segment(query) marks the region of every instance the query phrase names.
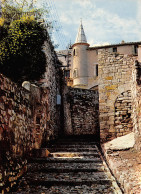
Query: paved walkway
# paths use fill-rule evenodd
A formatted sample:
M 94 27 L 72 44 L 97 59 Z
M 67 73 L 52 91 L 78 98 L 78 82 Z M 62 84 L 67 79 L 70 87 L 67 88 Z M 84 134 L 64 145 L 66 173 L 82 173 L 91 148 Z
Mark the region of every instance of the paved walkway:
M 28 171 L 26 175 L 22 179 L 19 184 L 19 186 L 16 192 L 20 194 L 28 193 L 53 194 L 57 193 L 62 194 L 120 194 L 122 193 L 119 188 L 114 178 L 111 174 L 104 161 L 95 142 L 89 141 L 83 139 L 76 142 L 73 140 L 61 140 L 52 145 L 48 146 L 48 149 L 51 153 L 51 157 L 33 158 L 31 162 L 29 163 L 28 167 Z M 45 152 L 45 149 L 41 150 Z

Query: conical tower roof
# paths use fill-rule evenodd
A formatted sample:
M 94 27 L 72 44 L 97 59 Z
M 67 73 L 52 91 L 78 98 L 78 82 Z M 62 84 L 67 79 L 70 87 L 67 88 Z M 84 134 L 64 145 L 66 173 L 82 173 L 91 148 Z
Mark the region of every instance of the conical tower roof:
M 87 41 L 83 27 L 82 23 L 81 21 L 80 27 L 79 27 L 76 39 L 75 43 L 87 43 Z

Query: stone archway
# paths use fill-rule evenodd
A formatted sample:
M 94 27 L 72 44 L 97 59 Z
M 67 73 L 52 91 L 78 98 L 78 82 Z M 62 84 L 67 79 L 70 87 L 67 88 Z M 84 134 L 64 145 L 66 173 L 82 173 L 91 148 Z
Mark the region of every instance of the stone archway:
M 133 128 L 132 119 L 132 115 L 131 117 L 132 111 L 132 106 L 131 91 L 129 90 L 126 91 L 120 94 L 117 98 L 115 102 L 115 129 L 116 135 L 117 137 L 125 135 L 131 132 Z

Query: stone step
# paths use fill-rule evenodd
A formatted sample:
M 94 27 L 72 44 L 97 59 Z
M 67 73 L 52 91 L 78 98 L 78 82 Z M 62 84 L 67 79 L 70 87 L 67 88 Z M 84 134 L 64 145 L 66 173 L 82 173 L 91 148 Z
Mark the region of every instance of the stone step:
M 70 145 L 64 144 L 59 145 L 58 143 L 58 145 L 56 144 L 54 145 L 50 145 L 47 147 L 48 149 L 51 148 L 70 148 L 68 149 L 73 148 L 96 148 L 96 146 L 95 145 L 91 145 L 85 144 L 87 145 L 81 144 L 83 145 L 78 144 L 80 145 L 77 144 L 73 145 L 75 144 Z
M 74 146 L 72 145 L 76 146 L 74 145 L 79 146 L 88 146 L 86 145 L 91 146 L 100 145 L 95 143 L 96 142 L 71 142 L 65 141 L 63 142 L 56 142 L 55 144 L 53 143 L 49 143 L 46 145 L 50 146 L 54 145 L 61 146 L 59 145 L 66 146 Z M 46 146 L 45 145 L 45 147 L 46 147 Z
M 51 173 L 49 172 L 53 173 L 57 172 L 58 173 L 62 173 L 75 172 L 73 173 L 82 172 L 103 172 L 103 169 L 101 168 L 96 168 L 88 169 L 84 168 L 86 169 L 82 168 L 76 168 L 78 169 L 72 168 L 66 168 L 62 169 L 58 168 L 54 169 L 55 168 L 48 168 L 50 169 L 46 168 L 40 168 L 39 170 L 36 170 L 36 173 L 38 171 L 40 174 L 40 172 L 49 173 L 47 172 Z M 31 172 L 34 172 L 32 169 Z
M 80 172 L 74 173 L 76 172 L 62 173 L 44 173 L 40 172 L 40 173 L 37 172 L 31 173 L 32 172 L 28 173 L 27 172 L 26 179 L 29 184 L 36 185 L 46 185 L 51 186 L 56 185 L 54 186 L 61 185 L 67 185 L 72 186 L 77 185 L 81 185 L 86 184 L 84 185 L 89 185 L 89 186 L 93 184 L 111 184 L 111 180 L 109 180 L 107 175 L 103 172 Z
M 100 157 L 98 152 L 97 150 L 84 152 L 80 151 L 78 152 L 77 150 L 73 151 L 60 151 L 60 149 L 59 148 L 55 149 L 57 148 L 53 149 L 55 148 L 46 149 L 42 148 L 40 149 L 36 149 L 33 151 L 32 152 L 32 157 L 37 158 L 48 158 L 46 157 L 53 158 L 51 157 L 56 158 L 60 158 L 64 157 L 69 158 L 81 158 L 79 157 L 83 158 L 81 157 L 89 158 L 93 158 L 98 157 L 96 158 Z
M 97 151 L 97 148 L 80 148 L 82 147 L 77 148 L 73 147 L 75 148 L 66 148 L 68 147 L 64 148 L 66 147 L 58 148 L 60 147 L 56 147 L 54 148 L 49 148 L 47 149 L 51 152 L 59 152 L 57 151 L 62 152 L 60 151 L 65 152 L 88 152 Z
M 96 163 L 102 163 L 101 159 L 99 158 L 91 158 L 93 159 L 85 158 L 31 158 L 33 159 L 29 159 L 28 162 L 33 163 L 37 162 L 40 163 L 93 163 L 91 162 Z
M 53 186 L 47 189 L 46 188 L 46 193 L 49 194 L 57 193 L 62 194 L 97 194 L 95 193 L 99 194 L 103 194 L 105 193 L 109 194 L 111 193 L 116 194 L 115 189 L 113 187 L 109 187 L 109 183 L 107 186 L 107 184 L 103 185 L 92 184 L 91 186 L 84 185 L 80 186 Z M 45 193 L 45 190 L 44 191 Z
M 85 158 L 89 157 L 90 158 L 95 157 L 99 158 L 100 157 L 98 153 L 96 152 L 71 152 L 71 154 L 75 154 L 81 157 L 85 157 Z M 65 154 L 70 153 L 68 152 L 52 152 L 49 154 L 54 155 L 59 155 L 64 153 Z
M 94 163 L 96 164 L 92 163 L 85 163 L 87 164 L 83 163 L 54 163 L 52 166 L 52 163 L 44 163 L 42 164 L 36 163 L 32 164 L 28 164 L 28 171 L 33 172 L 37 171 L 40 172 L 63 172 L 61 173 L 68 172 L 101 172 L 105 170 L 103 165 L 102 164 Z
M 49 186 L 58 186 L 62 185 L 71 186 L 80 186 L 84 185 L 91 186 L 93 184 L 107 185 L 111 185 L 111 180 L 107 179 L 93 180 L 84 180 L 84 181 L 82 180 L 78 181 L 80 180 L 76 180 L 72 181 L 74 180 L 64 181 L 66 180 L 62 181 L 58 180 L 59 181 L 55 180 L 57 181 L 53 180 L 49 180 L 43 179 L 42 180 L 38 179 L 29 179 L 27 178 L 29 186 L 30 184 L 34 185 L 38 186 L 36 185 Z
M 79 136 L 70 137 L 66 136 L 67 137 L 62 137 L 56 140 L 55 143 L 58 142 L 95 142 L 96 144 L 97 141 L 96 136 L 92 135 L 89 135 L 89 138 L 87 135 L 83 135 L 83 137 Z
M 113 179 L 105 163 L 99 153 L 97 145 L 92 142 L 78 142 L 70 141 L 64 140 L 67 142 L 62 142 L 52 145 L 46 147 L 48 148 L 43 148 L 38 150 L 34 150 L 33 157 L 28 160 L 28 171 L 19 183 L 19 188 L 16 193 L 21 194 L 25 194 L 29 193 L 36 194 L 40 193 L 53 194 L 57 193 L 60 194 L 120 194 L 115 188 L 117 187 L 113 184 Z M 45 157 L 48 149 L 51 153 L 50 157 Z
M 21 186 L 20 186 L 17 192 L 12 192 L 12 194 L 28 194 L 26 193 L 39 194 L 43 193 L 46 194 L 105 194 L 120 194 L 114 190 L 116 189 L 114 188 L 109 184 L 103 184 L 105 185 L 97 184 L 92 184 L 89 186 L 85 185 L 75 186 L 67 186 L 62 185 L 56 186 L 50 186 L 34 185 L 30 185 L 30 187 L 29 188 L 26 184 Z

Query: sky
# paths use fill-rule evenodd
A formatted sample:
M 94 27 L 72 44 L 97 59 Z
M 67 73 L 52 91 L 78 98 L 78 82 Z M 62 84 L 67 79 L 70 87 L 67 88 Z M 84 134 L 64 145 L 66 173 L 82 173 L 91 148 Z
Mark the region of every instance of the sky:
M 58 50 L 66 49 L 66 46 L 71 42 L 73 44 L 75 41 L 77 33 L 80 23 L 80 18 L 82 18 L 83 27 L 87 38 L 87 42 L 92 46 L 110 44 L 114 44 L 119 43 L 123 40 L 127 42 L 141 41 L 141 0 L 52 0 L 55 10 L 57 17 L 55 22 L 59 24 L 57 33 L 61 37 L 57 39 L 56 33 L 54 28 L 54 40 L 55 44 L 59 44 Z
M 37 3 L 39 7 L 43 7 L 49 11 L 49 14 L 45 16 L 48 21 L 52 22 L 53 29 L 49 31 L 52 37 L 54 44 L 58 50 L 63 50 L 67 48 L 71 41 L 72 45 L 75 41 L 77 33 L 80 23 L 80 18 L 82 18 L 83 27 L 87 38 L 87 42 L 92 46 L 102 45 L 109 44 L 115 44 L 119 43 L 123 40 L 126 42 L 130 42 L 141 41 L 141 0 L 32 0 L 39 3 Z

